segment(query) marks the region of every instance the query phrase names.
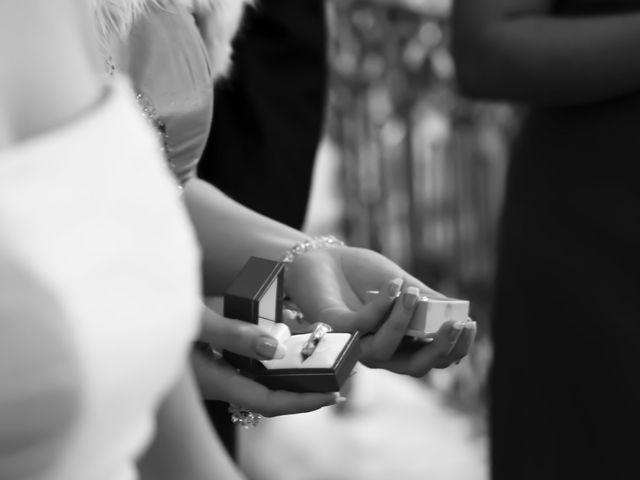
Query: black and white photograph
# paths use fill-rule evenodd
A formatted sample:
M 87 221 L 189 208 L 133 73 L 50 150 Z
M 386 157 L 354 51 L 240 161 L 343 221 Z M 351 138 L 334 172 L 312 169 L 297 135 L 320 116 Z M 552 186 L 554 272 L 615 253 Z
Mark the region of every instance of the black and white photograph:
M 0 0 L 0 480 L 637 480 L 640 421 L 637 347 L 640 331 L 640 153 L 640 0 Z

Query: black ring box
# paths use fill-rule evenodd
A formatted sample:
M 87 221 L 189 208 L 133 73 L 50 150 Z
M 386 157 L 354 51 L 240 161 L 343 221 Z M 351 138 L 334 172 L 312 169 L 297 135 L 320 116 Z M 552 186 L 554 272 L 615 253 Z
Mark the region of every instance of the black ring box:
M 328 368 L 267 368 L 261 361 L 242 356 L 225 350 L 223 354 L 224 358 L 244 375 L 273 390 L 285 390 L 302 393 L 311 392 L 322 393 L 338 391 L 349 377 L 361 354 L 360 339 L 359 332 L 354 332 L 349 338 L 333 365 Z M 258 257 L 251 257 L 226 291 L 224 297 L 224 316 L 266 326 L 270 323 L 282 321 L 283 284 L 284 268 L 283 263 Z M 327 336 L 336 335 L 328 332 Z

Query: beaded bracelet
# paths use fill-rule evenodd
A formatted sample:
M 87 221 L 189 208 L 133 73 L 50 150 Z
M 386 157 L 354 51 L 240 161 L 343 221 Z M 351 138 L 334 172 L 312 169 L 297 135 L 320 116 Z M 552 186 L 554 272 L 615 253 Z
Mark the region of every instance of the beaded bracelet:
M 327 235 L 323 236 L 319 236 L 303 242 L 298 243 L 288 250 L 283 257 L 281 261 L 285 264 L 285 272 L 287 271 L 286 264 L 292 263 L 298 255 L 302 254 L 311 250 L 323 248 L 340 247 L 345 246 L 345 243 L 332 235 Z M 304 315 L 285 293 L 284 305 L 286 309 L 290 310 L 295 313 L 295 319 L 298 323 L 302 323 L 304 320 Z
M 282 258 L 282 263 L 292 263 L 297 256 L 312 250 L 321 248 L 340 247 L 345 246 L 345 243 L 332 235 L 326 235 L 324 236 L 319 236 L 303 242 L 298 243 L 288 250 Z

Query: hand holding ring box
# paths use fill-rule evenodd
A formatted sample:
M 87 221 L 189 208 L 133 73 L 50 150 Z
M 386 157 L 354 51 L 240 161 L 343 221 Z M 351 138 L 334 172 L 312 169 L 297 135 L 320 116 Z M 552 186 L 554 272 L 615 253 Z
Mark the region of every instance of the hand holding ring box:
M 444 297 L 430 297 L 426 294 L 422 294 L 419 298 L 413 316 L 406 333 L 407 336 L 428 340 L 432 340 L 440 327 L 447 321 L 457 321 L 466 322 L 469 318 L 469 310 L 470 306 L 469 301 Z M 366 292 L 365 302 L 368 303 L 374 299 L 380 292 L 376 290 L 371 290 Z
M 224 297 L 224 316 L 249 322 L 256 324 L 285 344 L 287 352 L 284 358 L 262 361 L 246 357 L 227 351 L 223 351 L 224 358 L 244 374 L 272 390 L 285 390 L 303 393 L 314 392 L 318 393 L 337 392 L 350 375 L 360 356 L 360 334 L 356 333 L 332 333 L 327 325 L 322 324 L 312 333 L 297 335 L 291 335 L 286 325 L 282 323 L 283 283 L 284 268 L 282 263 L 257 257 L 251 257 L 226 291 Z

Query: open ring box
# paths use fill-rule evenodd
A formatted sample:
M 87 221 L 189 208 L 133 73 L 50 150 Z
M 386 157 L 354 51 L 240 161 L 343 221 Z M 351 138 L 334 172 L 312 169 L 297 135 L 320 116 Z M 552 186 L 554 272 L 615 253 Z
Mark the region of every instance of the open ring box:
M 227 351 L 223 351 L 224 358 L 244 374 L 272 390 L 286 390 L 296 392 L 337 392 L 349 377 L 359 358 L 361 353 L 359 333 L 326 333 L 308 358 L 304 359 L 301 353 L 302 347 L 312 334 L 286 335 L 284 341 L 288 351 L 284 358 L 265 361 L 256 360 Z M 242 320 L 256 324 L 265 330 L 266 334 L 271 334 L 275 326 L 282 321 L 283 287 L 284 270 L 283 263 L 252 256 L 239 273 L 225 293 L 223 311 L 225 317 Z M 277 330 L 288 332 L 288 327 Z
M 419 298 L 411 321 L 406 332 L 407 336 L 430 341 L 434 338 L 436 333 L 443 324 L 448 321 L 458 321 L 465 322 L 469 320 L 469 311 L 470 305 L 469 301 L 439 296 L 430 296 L 423 293 Z M 366 291 L 365 303 L 370 303 L 380 292 L 376 290 Z

